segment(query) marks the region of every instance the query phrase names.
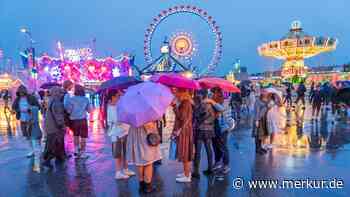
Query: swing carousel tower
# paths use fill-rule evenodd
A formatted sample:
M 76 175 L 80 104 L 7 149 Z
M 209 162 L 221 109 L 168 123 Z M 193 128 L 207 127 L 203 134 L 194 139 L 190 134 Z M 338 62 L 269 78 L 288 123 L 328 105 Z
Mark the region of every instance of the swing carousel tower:
M 289 79 L 296 76 L 299 77 L 305 77 L 307 73 L 307 68 L 304 64 L 304 59 L 313 57 L 321 53 L 329 52 L 335 50 L 337 45 L 337 39 L 329 37 L 318 37 L 309 35 L 304 32 L 299 21 L 292 22 L 290 31 L 282 39 L 275 41 L 268 42 L 263 44 L 258 47 L 258 52 L 260 56 L 268 57 L 273 58 L 280 59 L 285 61 L 282 66 L 282 78 Z

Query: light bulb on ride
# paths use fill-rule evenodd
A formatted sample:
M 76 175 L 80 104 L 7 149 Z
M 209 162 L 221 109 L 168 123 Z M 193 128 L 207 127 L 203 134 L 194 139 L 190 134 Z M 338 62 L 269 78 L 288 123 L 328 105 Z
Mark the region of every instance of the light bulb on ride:
M 169 53 L 169 46 L 165 45 L 166 46 L 162 46 L 161 49 L 161 53 L 165 54 L 168 53 Z

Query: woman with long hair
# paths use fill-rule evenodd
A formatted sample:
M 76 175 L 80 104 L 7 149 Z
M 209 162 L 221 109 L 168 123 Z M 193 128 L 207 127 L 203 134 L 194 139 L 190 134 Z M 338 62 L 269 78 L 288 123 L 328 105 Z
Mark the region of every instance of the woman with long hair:
M 191 182 L 191 164 L 194 158 L 193 139 L 192 117 L 193 111 L 192 113 L 192 108 L 193 102 L 190 93 L 186 90 L 182 89 L 178 89 L 175 94 L 177 99 L 178 103 L 174 108 L 175 116 L 175 123 L 173 132 L 172 137 L 176 139 L 177 145 L 177 152 L 176 156 L 178 161 L 183 163 L 184 172 L 178 175 L 176 179 L 177 182 Z
M 24 137 L 28 140 L 30 149 L 30 151 L 27 155 L 27 157 L 33 157 L 35 149 L 34 148 L 38 145 L 37 141 L 41 139 L 42 135 L 40 128 L 36 128 L 34 131 L 33 128 L 33 117 L 31 112 L 32 108 L 34 108 L 38 110 L 40 109 L 40 105 L 37 99 L 33 96 L 28 93 L 27 89 L 24 85 L 20 85 L 17 90 L 15 99 L 12 106 L 12 110 L 16 113 L 16 118 L 20 121 L 20 125 L 21 131 Z

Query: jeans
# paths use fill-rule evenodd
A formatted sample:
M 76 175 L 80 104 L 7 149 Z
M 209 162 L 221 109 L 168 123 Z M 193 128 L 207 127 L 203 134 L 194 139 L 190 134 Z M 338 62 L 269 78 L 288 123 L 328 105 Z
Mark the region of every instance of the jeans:
M 222 159 L 224 165 L 228 165 L 229 163 L 229 151 L 227 146 L 227 142 L 228 132 L 225 132 L 220 135 L 222 136 L 216 136 L 213 140 L 213 147 L 215 155 L 215 163 L 217 163 L 221 161 Z
M 213 166 L 212 150 L 211 145 L 212 147 L 212 139 L 208 138 L 209 139 L 196 139 L 195 144 L 195 155 L 194 168 L 194 172 L 198 173 L 199 171 L 200 162 L 201 158 L 201 154 L 202 144 L 204 144 L 207 155 L 208 165 L 208 169 L 211 170 Z
M 295 103 L 298 104 L 298 103 L 301 99 L 303 105 L 305 106 L 305 95 L 298 95 L 298 96 Z
M 290 106 L 292 106 L 292 99 L 291 95 L 288 95 L 285 97 L 284 104 L 286 103 Z

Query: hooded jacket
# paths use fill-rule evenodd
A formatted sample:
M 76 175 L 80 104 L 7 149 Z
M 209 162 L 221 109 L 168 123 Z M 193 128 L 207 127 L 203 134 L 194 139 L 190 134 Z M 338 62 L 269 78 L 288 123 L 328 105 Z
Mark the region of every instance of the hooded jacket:
M 21 96 L 20 96 L 22 92 L 25 95 L 30 106 L 36 106 L 40 108 L 40 105 L 37 99 L 33 96 L 29 94 L 28 93 L 27 88 L 25 86 L 21 85 L 22 86 L 19 86 L 16 93 L 16 97 L 14 101 L 12 106 L 12 110 L 15 111 L 16 115 L 16 119 L 19 120 L 21 115 L 19 104 Z
M 64 132 L 65 125 L 64 116 L 64 106 L 62 100 L 63 94 L 64 96 L 64 91 L 62 88 L 58 87 L 53 87 L 50 91 L 51 97 L 50 95 L 49 101 L 48 108 L 45 120 L 45 131 L 49 134 L 56 134 L 62 132 Z

